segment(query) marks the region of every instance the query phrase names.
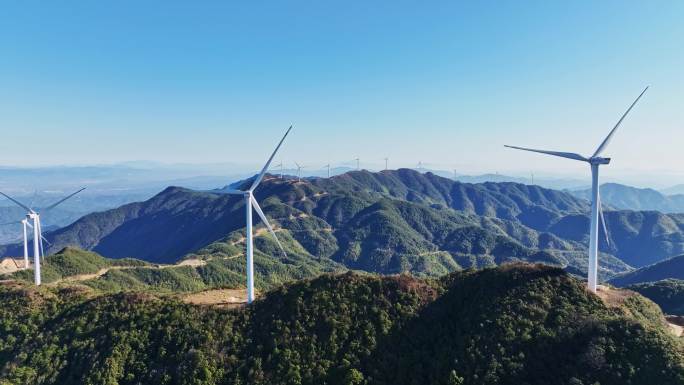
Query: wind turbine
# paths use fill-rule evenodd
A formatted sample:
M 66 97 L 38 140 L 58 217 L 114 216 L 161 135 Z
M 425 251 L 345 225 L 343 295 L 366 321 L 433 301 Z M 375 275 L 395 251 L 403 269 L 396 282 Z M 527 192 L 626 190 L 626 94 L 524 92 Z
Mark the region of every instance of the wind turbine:
M 248 190 L 221 190 L 220 193 L 235 195 L 241 195 L 245 198 L 246 214 L 246 243 L 247 287 L 247 301 L 251 304 L 254 300 L 254 278 L 253 255 L 252 208 L 255 210 L 269 231 L 273 236 L 281 251 L 286 255 L 285 251 L 278 239 L 274 231 L 260 207 L 253 194 L 254 190 L 258 187 L 269 167 L 274 157 L 292 128 L 292 126 L 290 126 L 263 168 Z
M 47 242 L 47 240 L 43 237 L 40 219 L 40 214 L 28 206 L 24 204 L 4 193 L 0 191 L 0 194 L 4 196 L 20 207 L 24 208 L 27 212 L 26 218 L 20 222 L 23 224 L 24 246 L 24 256 L 25 266 L 28 266 L 28 247 L 27 226 L 33 228 L 33 235 L 34 277 L 34 281 L 36 285 L 41 285 L 41 271 L 40 260 L 41 256 L 44 256 L 43 245 L 43 241 Z M 40 211 L 44 212 L 48 212 L 67 200 L 86 189 L 81 187 L 81 189 L 71 194 Z M 32 221 L 32 225 L 28 223 Z
M 282 181 L 283 177 L 283 163 L 282 161 L 277 165 L 274 166 L 278 168 L 279 168 L 280 172 L 280 178 Z
M 300 165 L 296 162 L 295 163 L 296 167 L 297 165 L 297 170 L 298 182 L 301 182 L 301 170 L 305 167 Z
M 330 165 L 329 163 L 325 166 L 323 166 L 327 168 L 327 178 L 330 178 L 331 174 L 330 173 Z
M 387 157 L 384 158 L 385 164 L 385 170 L 388 170 L 388 162 L 389 158 Z
M 356 169 L 358 172 L 360 169 L 360 158 L 356 157 L 358 158 L 355 158 L 356 164 L 357 164 Z
M 595 293 L 597 288 L 598 270 L 598 222 L 600 214 L 604 228 L 604 232 L 607 230 L 603 216 L 600 199 L 599 184 L 599 166 L 610 164 L 611 158 L 600 157 L 600 154 L 605 150 L 617 129 L 627 115 L 644 94 L 648 88 L 647 86 L 622 116 L 593 154 L 588 158 L 575 153 L 541 150 L 506 145 L 505 147 L 521 150 L 535 152 L 586 162 L 590 165 L 592 177 L 592 200 L 591 211 L 589 256 L 588 267 L 588 289 Z

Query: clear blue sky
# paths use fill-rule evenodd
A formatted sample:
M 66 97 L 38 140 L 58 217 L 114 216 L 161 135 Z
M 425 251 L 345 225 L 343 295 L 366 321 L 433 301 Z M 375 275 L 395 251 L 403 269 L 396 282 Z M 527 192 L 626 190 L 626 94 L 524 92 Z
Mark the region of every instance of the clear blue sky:
M 420 162 L 467 171 L 549 171 L 584 172 L 583 165 L 503 149 L 503 143 L 591 153 L 645 84 L 652 88 L 622 127 L 606 155 L 614 156 L 613 172 L 684 169 L 684 2 L 581 1 L 375 2 L 362 1 L 258 2 L 88 1 L 42 2 L 4 2 L 0 16 L 0 122 L 4 136 L 0 144 L 0 164 L 93 164 L 145 159 L 166 162 L 262 162 L 290 122 L 296 127 L 283 149 L 282 159 L 310 164 L 341 163 L 360 156 L 367 165 L 379 164 L 388 155 L 392 166 L 412 166 Z

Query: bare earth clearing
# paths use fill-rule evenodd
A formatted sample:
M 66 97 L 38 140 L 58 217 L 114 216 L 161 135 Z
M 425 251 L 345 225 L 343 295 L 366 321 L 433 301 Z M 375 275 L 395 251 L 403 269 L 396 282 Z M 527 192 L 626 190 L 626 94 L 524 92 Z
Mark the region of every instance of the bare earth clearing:
M 23 258 L 19 258 L 5 257 L 0 262 L 0 274 L 7 274 L 12 273 L 24 268 L 24 262 Z
M 246 289 L 214 289 L 187 295 L 182 297 L 183 302 L 196 305 L 211 305 L 229 308 L 235 308 L 246 304 L 247 300 Z

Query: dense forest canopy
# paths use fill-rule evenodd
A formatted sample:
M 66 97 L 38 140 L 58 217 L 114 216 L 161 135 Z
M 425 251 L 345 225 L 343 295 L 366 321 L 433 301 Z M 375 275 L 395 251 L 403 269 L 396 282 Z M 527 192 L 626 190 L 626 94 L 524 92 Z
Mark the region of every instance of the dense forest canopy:
M 636 294 L 612 307 L 586 291 L 583 284 L 559 269 L 544 266 L 510 265 L 501 268 L 453 273 L 436 280 L 422 280 L 408 276 L 378 277 L 351 273 L 328 275 L 280 286 L 249 307 L 233 310 L 183 304 L 172 295 L 129 293 L 103 294 L 95 289 L 79 285 L 35 286 L 20 283 L 6 284 L 0 290 L 0 377 L 3 384 L 452 384 L 680 384 L 684 382 L 684 354 L 681 343 L 665 331 L 658 307 Z

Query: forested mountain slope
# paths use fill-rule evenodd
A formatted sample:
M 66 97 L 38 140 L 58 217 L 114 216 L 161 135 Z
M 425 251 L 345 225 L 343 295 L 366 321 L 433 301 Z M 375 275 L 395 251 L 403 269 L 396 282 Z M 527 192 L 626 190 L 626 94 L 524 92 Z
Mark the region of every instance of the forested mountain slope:
M 568 266 L 579 273 L 586 268 L 587 202 L 563 192 L 513 183 L 466 184 L 433 175 L 402 169 L 375 173 L 365 171 L 351 172 L 331 178 L 318 178 L 300 181 L 267 177 L 255 194 L 283 237 L 290 239 L 291 250 L 316 258 L 329 258 L 348 267 L 382 273 L 411 272 L 436 276 L 462 267 L 485 266 L 514 260 L 535 261 Z M 149 200 L 86 216 L 67 227 L 48 234 L 51 253 L 69 245 L 96 251 L 106 257 L 133 257 L 156 263 L 174 262 L 190 253 L 217 247 L 231 237 L 238 237 L 244 226 L 244 206 L 240 197 L 193 191 L 171 187 Z M 602 242 L 602 275 L 606 277 L 630 270 L 628 264 L 638 267 L 684 251 L 683 217 L 652 212 L 608 211 L 606 215 L 610 231 L 611 245 Z M 17 247 L 7 247 L 4 254 L 21 253 Z
M 351 274 L 326 276 L 281 287 L 249 307 L 233 311 L 183 304 L 171 298 L 136 293 L 94 296 L 88 289 L 73 287 L 58 288 L 21 286 L 0 288 L 0 323 L 0 382 L 11 384 L 137 384 L 144 383 L 167 384 L 505 384 L 681 384 L 684 380 L 684 352 L 681 344 L 665 331 L 658 308 L 637 295 L 614 308 L 607 307 L 599 298 L 587 292 L 583 284 L 556 268 L 512 265 L 502 268 L 455 273 L 433 282 L 407 277 L 374 277 Z

